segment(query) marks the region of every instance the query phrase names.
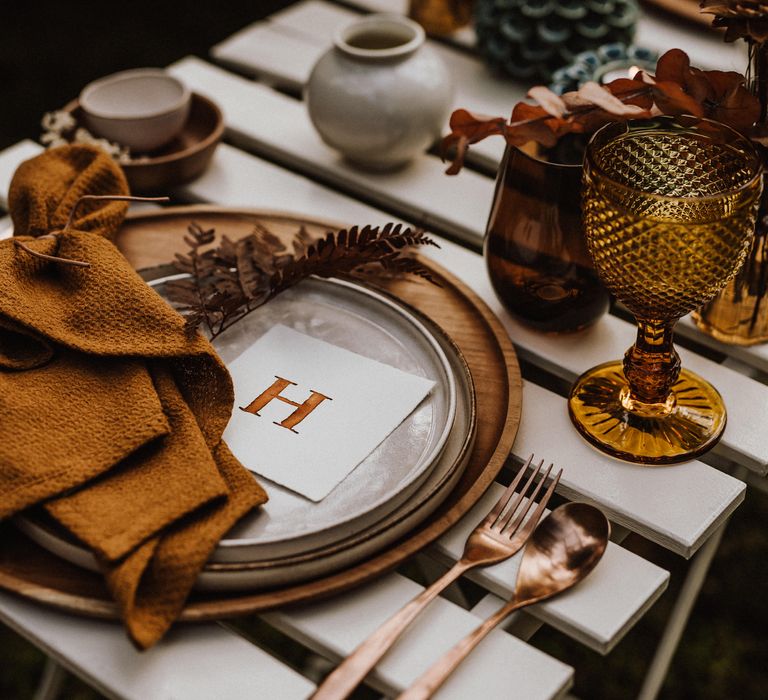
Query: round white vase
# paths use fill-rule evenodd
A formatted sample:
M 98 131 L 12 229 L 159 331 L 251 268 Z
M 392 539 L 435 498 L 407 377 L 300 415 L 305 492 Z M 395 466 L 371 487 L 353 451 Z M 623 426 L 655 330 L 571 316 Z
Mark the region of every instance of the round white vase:
M 425 44 L 424 30 L 415 22 L 401 15 L 379 14 L 369 16 L 341 29 L 335 36 L 334 45 L 319 60 L 313 69 L 305 90 L 305 96 L 311 120 L 324 141 L 351 161 L 369 169 L 385 170 L 401 166 L 429 148 L 445 129 L 452 100 L 452 82 L 446 66 L 433 50 Z

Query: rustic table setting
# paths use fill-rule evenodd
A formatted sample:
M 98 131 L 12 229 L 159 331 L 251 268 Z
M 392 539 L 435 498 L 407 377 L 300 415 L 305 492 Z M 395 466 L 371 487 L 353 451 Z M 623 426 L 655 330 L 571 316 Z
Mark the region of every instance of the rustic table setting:
M 143 270 L 166 264 L 181 249 L 189 220 L 244 236 L 257 223 L 288 237 L 301 226 L 320 233 L 333 227 L 403 223 L 425 228 L 439 246 L 419 249 L 428 266 L 445 281 L 440 290 L 395 280 L 388 289 L 447 331 L 467 361 L 477 392 L 477 435 L 464 476 L 436 517 L 389 548 L 320 581 L 267 592 L 197 600 L 166 637 L 148 651 L 137 651 L 113 618 L 109 600 L 88 585 L 67 587 L 67 567 L 51 572 L 45 556 L 21 572 L 5 566 L 0 575 L 0 620 L 44 651 L 50 659 L 39 697 L 54 697 L 61 664 L 110 698 L 233 697 L 308 698 L 320 679 L 311 666 L 294 664 L 283 649 L 321 659 L 326 672 L 425 587 L 408 576 L 420 567 L 430 580 L 460 559 L 465 541 L 531 454 L 562 469 L 555 499 L 595 504 L 612 523 L 611 539 L 599 566 L 575 589 L 514 615 L 458 668 L 435 697 L 554 698 L 568 695 L 575 670 L 528 642 L 546 624 L 606 658 L 605 673 L 610 673 L 610 652 L 668 588 L 669 572 L 621 546 L 631 532 L 692 562 L 642 688 L 627 691 L 645 699 L 656 698 L 693 604 L 731 516 L 743 500 L 748 483 L 764 490 L 768 464 L 768 446 L 763 438 L 768 412 L 768 356 L 765 345 L 729 346 L 699 331 L 687 317 L 677 327 L 681 363 L 719 388 L 729 417 L 722 439 L 710 452 L 671 467 L 650 468 L 615 460 L 589 446 L 573 428 L 566 407 L 569 384 L 592 366 L 622 355 L 634 340 L 635 326 L 619 308 L 588 328 L 566 336 L 539 333 L 511 317 L 493 292 L 480 251 L 504 144 L 490 139 L 471 147 L 463 172 L 450 178 L 435 148 L 395 171 L 372 172 L 348 163 L 321 140 L 308 115 L 303 92 L 313 68 L 339 28 L 371 11 L 406 12 L 406 2 L 302 0 L 213 46 L 207 60 L 189 56 L 167 67 L 168 72 L 221 110 L 224 136 L 199 175 L 170 191 L 172 209 L 136 204 L 116 242 L 133 267 Z M 483 595 L 470 607 L 456 596 L 438 597 L 366 680 L 371 689 L 390 698 L 404 691 L 429 665 L 513 595 L 522 552 L 508 560 L 467 574 Z M 525 95 L 525 86 L 492 76 L 472 49 L 472 34 L 462 29 L 451 37 L 427 41 L 447 66 L 455 87 L 452 106 L 503 116 Z M 636 42 L 660 53 L 671 47 L 683 48 L 700 67 L 743 71 L 745 48 L 687 24 L 674 25 L 651 15 L 639 19 Z M 0 204 L 6 208 L 9 183 L 19 164 L 44 150 L 38 143 L 23 141 L 0 153 Z M 2 218 L 0 228 L 9 236 L 11 220 Z

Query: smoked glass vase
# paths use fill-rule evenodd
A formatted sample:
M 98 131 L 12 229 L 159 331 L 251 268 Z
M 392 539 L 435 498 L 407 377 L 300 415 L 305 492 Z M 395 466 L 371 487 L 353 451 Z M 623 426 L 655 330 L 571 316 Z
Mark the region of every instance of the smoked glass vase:
M 746 346 L 768 342 L 768 188 L 765 181 L 754 239 L 744 264 L 735 276 L 717 296 L 698 310 L 692 313 L 692 317 L 699 329 L 722 342 Z M 768 43 L 764 38 L 759 41 L 750 41 L 749 59 L 750 63 L 745 74 L 751 78 L 747 84 L 760 101 L 761 112 L 753 132 L 764 135 L 768 132 Z M 764 161 L 768 157 L 764 146 L 760 151 Z
M 508 146 L 500 168 L 485 238 L 484 253 L 492 286 L 505 308 L 520 321 L 540 331 L 551 332 L 575 331 L 593 324 L 609 307 L 609 296 L 600 282 L 591 262 L 583 232 L 580 194 L 582 167 L 551 162 L 528 154 L 517 148 Z

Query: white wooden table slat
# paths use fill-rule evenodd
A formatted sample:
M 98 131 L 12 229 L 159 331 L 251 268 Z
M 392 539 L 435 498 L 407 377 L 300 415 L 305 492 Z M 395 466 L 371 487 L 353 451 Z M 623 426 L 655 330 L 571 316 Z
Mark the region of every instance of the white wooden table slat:
M 650 48 L 661 53 L 671 48 L 681 48 L 689 54 L 692 64 L 703 69 L 734 70 L 743 73 L 746 67 L 745 45 L 741 42 L 726 44 L 722 41 L 722 34 L 705 30 L 684 20 L 673 20 L 667 15 L 643 11 L 638 22 L 634 42 L 638 45 Z M 375 12 L 397 12 L 403 14 L 407 13 L 408 0 L 344 0 L 349 4 L 364 10 Z M 466 46 L 474 46 L 474 32 L 470 29 L 464 28 L 451 37 L 458 44 Z
M 360 11 L 355 11 L 321 0 L 300 0 L 266 17 L 264 21 L 275 25 L 298 29 L 302 34 L 317 37 L 316 42 L 327 44 L 339 27 L 363 15 Z M 404 15 L 403 9 L 397 7 L 397 0 L 391 3 L 385 0 L 386 5 L 393 5 L 391 10 L 374 10 L 381 12 L 396 12 Z M 368 8 L 360 8 L 367 13 Z M 216 46 L 223 46 L 223 42 Z M 218 48 L 214 47 L 214 54 Z
M 302 2 L 298 2 L 268 17 L 268 21 L 294 26 L 300 18 L 308 22 L 311 27 L 315 22 L 327 33 L 332 33 L 335 26 L 332 22 L 339 18 L 339 14 L 334 15 L 328 12 L 327 7 L 335 8 L 339 7 L 326 2 L 318 3 L 313 0 L 306 0 Z M 353 8 L 357 6 L 358 12 L 394 12 L 402 15 L 407 13 L 408 7 L 408 0 L 373 0 L 369 3 L 353 1 L 349 2 L 345 0 L 345 4 Z M 463 27 L 449 36 L 440 38 L 441 44 L 453 44 L 465 50 L 474 46 L 475 42 L 475 30 L 470 27 Z M 317 9 L 313 9 L 316 4 L 325 5 Z
M 675 329 L 676 334 L 689 338 L 742 362 L 763 372 L 768 373 L 768 342 L 751 346 L 743 346 L 726 344 L 698 330 L 690 316 L 685 316 L 677 325 Z
M 359 18 L 360 14 L 320 0 L 306 0 L 247 28 L 214 47 L 211 53 L 216 59 L 250 75 L 264 76 L 268 81 L 296 90 L 301 90 L 308 80 L 312 68 L 321 55 L 331 46 L 334 34 L 340 28 Z M 448 68 L 454 83 L 453 108 L 465 107 L 482 114 L 508 116 L 513 106 L 525 97 L 526 89 L 519 83 L 496 78 L 475 58 L 445 45 L 430 41 L 430 46 L 443 60 Z M 494 165 L 500 160 L 504 145 L 502 139 L 489 139 L 472 148 L 473 155 L 482 155 L 485 161 Z
M 548 432 L 552 437 L 541 456 L 563 467 L 564 471 L 558 491 L 569 499 L 589 501 L 599 505 L 612 520 L 686 557 L 690 557 L 727 518 L 743 500 L 746 488 L 743 482 L 695 460 L 665 468 L 647 467 L 618 461 L 597 452 L 577 434 L 570 421 L 564 399 L 528 381 L 523 384 L 527 412 L 522 419 L 514 450 L 520 456 L 540 448 Z
M 504 630 L 524 641 L 528 641 L 544 624 L 538 619 L 528 614 L 525 610 L 521 610 L 508 617 L 500 626 Z M 507 600 L 489 592 L 471 609 L 472 614 L 481 619 L 485 619 L 496 612 Z
M 251 76 L 258 77 L 260 81 L 290 89 L 301 90 L 309 75 L 309 70 L 320 57 L 327 47 L 323 41 L 309 41 L 304 35 L 292 32 L 270 22 L 261 21 L 248 26 L 214 47 L 211 51 L 216 60 Z
M 473 229 L 477 241 L 492 198 L 493 181 L 466 170 L 457 179 L 445 176 L 436 157 L 424 156 L 404 170 L 382 175 L 373 175 L 352 169 L 322 144 L 313 132 L 303 104 L 191 57 L 173 65 L 171 71 L 200 91 L 209 95 L 223 106 L 230 132 L 243 145 L 345 186 L 385 207 L 395 207 L 399 215 L 426 226 L 464 234 Z M 762 439 L 763 426 L 768 423 L 768 387 L 698 355 L 680 349 L 683 365 L 703 375 L 720 390 L 730 411 L 730 419 L 721 442 L 715 449 L 720 454 L 762 474 L 768 473 L 768 442 Z M 532 361 L 570 380 L 592 366 L 613 358 L 620 358 L 634 340 L 634 326 L 616 317 L 606 316 L 593 327 L 566 339 L 542 335 L 510 320 L 508 328 L 522 353 Z M 472 255 L 472 268 L 461 275 L 489 287 L 482 259 Z M 492 308 L 500 314 L 500 306 L 497 301 Z
M 335 598 L 311 606 L 265 614 L 263 618 L 279 629 L 322 654 L 337 660 L 348 654 L 395 611 L 420 592 L 421 586 L 397 574 L 391 574 L 344 594 L 342 604 Z M 495 630 L 457 671 L 435 698 L 463 700 L 481 694 L 484 698 L 504 700 L 558 697 L 572 684 L 572 669 L 502 630 Z M 376 668 L 372 684 L 387 692 L 399 691 L 408 685 L 433 661 L 478 624 L 477 617 L 443 598 L 437 598 L 409 629 L 398 643 Z
M 724 520 L 743 499 L 744 483 L 698 461 L 663 469 L 649 469 L 618 462 L 591 449 L 568 423 L 563 399 L 542 388 L 542 411 L 529 415 L 534 424 L 527 423 L 529 399 L 525 396 L 524 425 L 531 425 L 528 442 L 517 441 L 513 452 L 521 457 L 542 450 L 541 436 L 558 435 L 558 440 L 547 442 L 547 453 L 540 453 L 542 458 L 555 459 L 566 468 L 566 480 L 563 485 L 573 497 L 588 498 L 600 504 L 614 520 L 685 556 L 690 556 L 704 540 L 707 534 Z M 321 205 L 315 214 L 345 223 L 384 223 L 388 218 L 377 210 L 286 170 L 276 174 L 274 165 L 225 145 L 217 151 L 212 168 L 197 181 L 184 188 L 184 197 L 226 205 L 281 208 L 310 213 L 316 205 Z M 440 238 L 441 250 L 424 249 L 425 253 L 466 281 L 496 313 L 516 340 L 516 329 L 511 318 L 500 306 L 488 283 L 481 257 Z M 553 429 L 548 412 L 559 415 L 565 422 L 558 431 Z M 557 456 L 549 453 L 553 441 L 560 447 Z
M 148 651 L 138 652 L 129 641 L 122 626 L 114 623 L 61 613 L 44 606 L 28 602 L 0 591 L 0 619 L 108 696 L 129 700 L 239 700 L 246 697 L 303 700 L 315 689 L 314 684 L 281 662 L 243 638 L 217 624 L 176 625 L 162 642 Z
M 324 218 L 341 223 L 381 225 L 395 221 L 395 217 L 324 187 L 309 179 L 246 153 L 227 144 L 220 144 L 210 166 L 200 178 L 177 189 L 174 194 L 181 199 L 255 208 L 282 210 L 311 218 Z

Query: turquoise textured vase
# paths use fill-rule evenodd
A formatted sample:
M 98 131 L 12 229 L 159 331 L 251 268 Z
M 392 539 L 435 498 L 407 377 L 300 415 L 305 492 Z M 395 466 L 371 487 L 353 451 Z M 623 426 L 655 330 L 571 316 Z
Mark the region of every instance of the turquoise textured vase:
M 477 0 L 474 15 L 478 49 L 490 66 L 496 71 L 527 82 L 548 82 L 555 70 L 572 62 L 575 56 L 610 42 L 631 43 L 639 13 L 638 0 Z

